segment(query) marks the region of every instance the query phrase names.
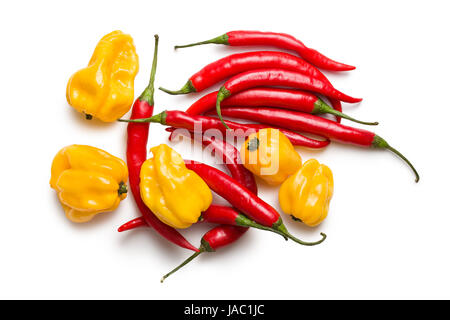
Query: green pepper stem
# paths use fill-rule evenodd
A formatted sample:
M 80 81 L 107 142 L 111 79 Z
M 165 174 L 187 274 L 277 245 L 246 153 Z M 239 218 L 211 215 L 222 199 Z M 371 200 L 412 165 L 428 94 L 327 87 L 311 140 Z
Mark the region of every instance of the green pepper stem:
M 151 106 L 155 105 L 154 104 L 154 84 L 156 72 L 158 50 L 159 36 L 156 34 L 155 36 L 154 34 L 155 40 L 154 54 L 151 71 L 149 83 L 145 90 L 142 93 L 139 98 L 139 100 L 144 101 L 145 101 Z
M 377 135 L 375 135 L 372 142 L 372 146 L 376 148 L 380 148 L 389 150 L 395 154 L 407 163 L 414 173 L 416 178 L 415 181 L 416 183 L 420 181 L 420 177 L 417 171 L 410 161 L 402 154 L 397 150 L 389 145 L 386 140 Z
M 250 227 L 266 231 L 269 231 L 278 234 L 282 236 L 287 240 L 289 239 L 281 232 L 274 228 L 264 226 L 248 218 L 244 215 L 243 214 L 239 214 L 235 221 L 238 226 L 246 227 Z
M 282 233 L 290 239 L 299 244 L 307 246 L 314 246 L 319 244 L 323 242 L 327 237 L 327 235 L 326 234 L 321 232 L 320 235 L 323 237 L 319 240 L 314 242 L 306 242 L 295 237 L 288 232 L 284 233 Z
M 380 123 L 378 122 L 367 122 L 358 120 L 343 113 L 339 111 L 334 109 L 323 101 L 323 100 L 319 99 L 314 103 L 314 108 L 312 112 L 314 114 L 322 114 L 326 113 L 334 115 L 354 122 L 366 125 L 377 125 Z
M 127 186 L 124 182 L 120 182 L 118 191 L 119 197 L 122 194 L 127 193 Z
M 200 251 L 196 252 L 189 257 L 179 265 L 171 271 L 165 275 L 161 278 L 160 282 L 163 283 L 165 279 L 180 269 L 193 260 L 202 253 L 206 251 L 202 248 L 200 248 Z
M 159 87 L 159 90 L 163 91 L 169 94 L 174 95 L 186 94 L 194 92 L 196 92 L 196 89 L 193 84 L 191 80 L 188 80 L 184 86 L 181 89 L 177 90 L 171 90 L 161 87 Z
M 228 45 L 228 35 L 226 34 L 224 34 L 217 37 L 213 38 L 209 40 L 199 42 L 183 45 L 177 45 L 174 47 L 175 49 L 182 48 L 190 47 L 207 44 L 219 44 Z
M 321 233 L 322 239 L 314 242 L 306 242 L 299 239 L 290 234 L 282 222 L 281 218 L 271 227 L 264 226 L 248 218 L 242 214 L 240 214 L 236 220 L 237 225 L 246 227 L 250 227 L 272 232 L 283 236 L 286 240 L 290 239 L 297 243 L 308 246 L 313 246 L 319 244 L 325 240 L 327 236 L 323 233 Z
M 419 182 L 420 178 L 420 177 L 417 171 L 409 160 L 397 150 L 389 145 L 385 148 L 388 150 L 389 150 L 398 156 L 405 161 L 408 165 L 413 171 L 416 177 L 415 181 L 416 183 Z
M 221 102 L 226 98 L 230 96 L 230 92 L 224 87 L 222 86 L 219 90 L 218 95 L 217 93 L 216 107 L 216 111 L 219 118 L 222 123 L 225 127 L 226 129 L 230 129 L 223 119 L 221 112 Z
M 306 242 L 295 237 L 291 234 L 288 231 L 281 218 L 282 217 L 280 217 L 277 222 L 274 223 L 272 227 L 280 232 L 285 236 L 297 243 L 303 245 L 308 246 L 312 246 L 317 245 L 323 242 L 326 238 L 326 234 L 322 233 L 319 234 L 323 237 L 319 240 L 314 242 Z
M 147 122 L 159 123 L 165 125 L 166 123 L 166 119 L 167 115 L 166 111 L 164 111 L 160 113 L 148 118 L 132 119 L 119 119 L 116 121 L 123 122 L 142 123 L 149 123 Z

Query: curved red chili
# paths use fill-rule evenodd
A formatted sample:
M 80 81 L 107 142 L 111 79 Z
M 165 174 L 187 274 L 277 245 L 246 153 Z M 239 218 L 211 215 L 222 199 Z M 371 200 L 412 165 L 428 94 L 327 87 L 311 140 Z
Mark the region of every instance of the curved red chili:
M 265 106 L 274 107 L 299 111 L 314 114 L 323 114 L 327 113 L 359 123 L 369 125 L 377 125 L 379 122 L 366 122 L 355 119 L 329 106 L 321 99 L 312 93 L 298 90 L 274 88 L 259 87 L 245 90 L 240 92 L 225 99 L 221 103 L 221 107 L 226 107 L 230 106 L 237 107 L 260 107 Z M 204 96 L 198 100 L 187 109 L 186 113 L 193 115 L 200 115 L 215 108 L 218 91 L 215 91 Z M 333 100 L 335 107 L 341 109 L 339 100 Z
M 390 150 L 404 160 L 413 171 L 416 177 L 416 182 L 420 181 L 419 174 L 409 160 L 398 151 L 389 145 L 384 139 L 372 132 L 339 124 L 333 121 L 309 114 L 292 111 L 273 108 L 227 108 L 223 110 L 223 115 L 234 118 L 247 119 L 294 130 L 302 131 L 320 135 L 339 142 L 352 144 L 360 146 L 370 147 Z
M 257 224 L 233 210 L 235 209 L 230 208 L 236 214 L 233 216 L 227 215 L 228 219 L 229 225 L 220 225 L 207 232 L 202 238 L 201 244 L 199 252 L 213 251 L 223 246 L 231 244 L 240 238 L 248 229 L 249 226 Z M 214 151 L 222 154 L 223 158 L 233 177 L 246 186 L 256 194 L 257 190 L 257 186 L 253 174 L 246 169 L 243 165 L 239 163 L 239 152 L 235 147 L 217 139 L 205 136 L 203 136 L 202 141 L 204 145 L 209 146 L 211 145 Z M 144 219 L 140 217 L 129 222 L 123 225 L 119 228 L 119 232 L 143 226 L 149 226 Z M 213 214 L 214 208 L 209 207 L 209 213 L 205 213 L 210 215 L 213 221 L 218 214 L 223 214 L 224 210 L 217 206 L 212 206 L 218 209 Z M 187 261 L 190 261 L 198 255 L 196 254 Z M 243 226 L 246 221 L 248 226 Z
M 208 146 L 212 146 L 212 151 L 221 154 L 233 178 L 251 191 L 256 195 L 257 189 L 256 183 L 253 174 L 246 169 L 240 162 L 239 151 L 233 146 L 219 139 L 217 139 L 203 135 L 202 140 L 203 145 Z M 259 224 L 251 220 L 242 214 L 238 212 L 233 208 L 224 206 L 212 205 L 202 213 L 201 221 L 205 221 L 211 223 L 224 224 L 245 227 L 251 227 L 267 231 L 274 232 L 286 238 L 286 237 L 283 233 L 276 229 Z M 137 218 L 122 225 L 119 229 L 120 232 L 137 228 L 143 226 L 148 226 L 143 218 Z M 186 135 L 192 138 L 192 133 L 188 132 L 180 132 L 181 134 Z
M 231 31 L 209 40 L 185 45 L 181 45 L 175 46 L 175 49 L 188 47 L 205 44 L 220 44 L 234 46 L 272 46 L 283 49 L 295 51 L 303 58 L 307 61 L 320 68 L 333 71 L 347 71 L 355 69 L 355 67 L 335 61 L 325 56 L 316 50 L 306 47 L 301 41 L 290 35 L 282 33 L 265 32 L 255 31 Z
M 283 233 L 275 229 L 261 225 L 250 219 L 245 216 L 237 211 L 233 207 L 217 205 L 212 204 L 207 210 L 202 213 L 201 219 L 199 222 L 204 222 L 220 224 L 224 224 L 233 226 L 244 227 L 250 227 L 272 232 L 276 233 L 286 238 Z M 135 229 L 141 227 L 149 227 L 144 218 L 143 217 L 139 217 L 125 223 L 119 227 L 118 231 L 121 232 L 130 230 Z
M 225 82 L 225 83 L 219 90 L 217 95 L 216 108 L 218 116 L 222 120 L 220 109 L 221 107 L 221 103 L 225 98 L 249 88 L 265 86 L 275 86 L 288 87 L 316 92 L 317 93 L 322 94 L 328 97 L 351 103 L 359 102 L 363 99 L 348 96 L 331 87 L 328 83 L 313 77 L 291 71 L 280 69 L 259 69 L 245 72 L 235 76 Z
M 234 242 L 240 238 L 245 232 L 248 228 L 237 227 L 226 225 L 220 225 L 210 230 L 202 237 L 201 242 L 200 251 L 195 253 L 187 259 L 177 267 L 162 277 L 161 283 L 168 277 L 194 259 L 199 255 L 204 252 L 213 252 L 222 247 L 230 244 Z
M 195 172 L 201 177 L 210 188 L 220 196 L 227 200 L 230 204 L 256 222 L 262 225 L 276 230 L 280 232 L 288 238 L 302 245 L 317 245 L 325 240 L 326 235 L 321 233 L 323 238 L 316 242 L 305 242 L 298 239 L 291 235 L 286 228 L 279 214 L 275 209 L 253 193 L 247 188 L 231 177 L 219 170 L 208 165 L 194 161 L 189 160 L 185 160 L 186 167 Z
M 190 131 L 200 130 L 203 134 L 206 130 L 214 129 L 219 131 L 226 136 L 226 130 L 219 119 L 210 117 L 189 115 L 185 112 L 176 110 L 167 110 L 148 118 L 134 119 L 119 119 L 120 122 L 133 122 L 137 123 L 144 122 L 156 122 L 165 125 L 172 126 L 178 128 L 184 128 Z M 293 145 L 297 145 L 316 149 L 325 147 L 329 144 L 329 140 L 317 140 L 306 137 L 298 133 L 280 128 L 277 128 L 286 135 Z M 260 129 L 270 127 L 266 125 L 256 124 L 244 124 L 228 121 L 225 122 L 229 128 L 233 129 L 233 133 L 237 135 L 248 135 Z
M 129 184 L 137 205 L 146 222 L 156 230 L 160 234 L 168 240 L 181 247 L 195 251 L 199 250 L 191 244 L 176 230 L 160 221 L 144 203 L 140 195 L 139 184 L 140 180 L 139 176 L 142 163 L 147 159 L 147 144 L 149 127 L 149 123 L 129 123 L 127 129 L 128 136 L 127 139 L 127 163 L 129 174 Z M 154 57 L 149 85 L 135 102 L 132 109 L 131 119 L 152 116 L 154 103 L 153 95 L 154 91 L 154 82 L 156 71 L 158 43 L 158 36 L 155 34 L 155 48 Z
M 289 70 L 310 76 L 326 82 L 332 87 L 328 79 L 316 68 L 304 60 L 288 53 L 272 51 L 257 51 L 253 52 L 236 53 L 220 59 L 207 65 L 190 77 L 184 86 L 178 90 L 170 90 L 160 87 L 159 89 L 167 93 L 174 95 L 181 94 L 185 94 L 193 92 L 200 92 L 230 77 L 238 74 L 244 72 L 257 69 L 273 68 Z
M 211 146 L 213 152 L 218 153 L 222 156 L 223 160 L 230 172 L 232 177 L 241 183 L 254 193 L 257 194 L 257 185 L 253 174 L 244 167 L 240 162 L 239 151 L 233 146 L 225 142 L 215 138 L 202 135 L 201 141 L 204 146 Z M 211 223 L 227 224 L 235 228 L 239 229 L 239 233 L 244 233 L 250 226 L 266 230 L 273 231 L 272 229 L 266 228 L 257 224 L 241 214 L 232 209 L 234 208 L 212 205 L 202 214 L 202 221 L 207 221 Z M 145 226 L 149 226 L 143 217 L 139 217 L 128 222 L 119 227 L 118 231 L 121 232 Z M 227 227 L 223 233 L 231 232 L 230 243 L 238 239 L 233 236 L 233 229 Z M 220 225 L 216 228 L 216 233 L 220 229 Z M 191 133 L 188 132 L 190 138 L 193 138 Z M 186 135 L 186 132 L 181 133 Z M 194 139 L 198 137 L 194 136 Z M 230 215 L 230 209 L 232 213 Z

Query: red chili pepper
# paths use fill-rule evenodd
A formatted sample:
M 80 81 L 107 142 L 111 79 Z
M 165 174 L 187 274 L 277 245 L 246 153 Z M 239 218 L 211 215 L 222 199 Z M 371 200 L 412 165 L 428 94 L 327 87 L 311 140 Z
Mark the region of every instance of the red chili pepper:
M 259 69 L 242 73 L 231 78 L 219 89 L 217 96 L 216 109 L 220 119 L 222 119 L 220 111 L 222 101 L 232 95 L 250 88 L 265 86 L 275 86 L 288 87 L 316 92 L 317 93 L 322 94 L 328 97 L 351 103 L 359 102 L 363 99 L 358 98 L 354 98 L 344 94 L 335 89 L 325 82 L 310 76 L 291 71 L 280 69 Z
M 204 146 L 212 146 L 212 151 L 221 154 L 225 163 L 230 171 L 232 177 L 238 182 L 257 195 L 257 186 L 253 174 L 246 169 L 240 162 L 239 151 L 233 146 L 221 140 L 203 135 L 202 139 L 201 139 Z M 236 226 L 257 228 L 263 230 L 274 232 L 285 237 L 283 233 L 278 230 L 256 223 L 237 211 L 233 208 L 224 206 L 212 205 L 203 213 L 200 221 L 205 221 L 211 223 L 226 224 Z M 137 218 L 126 223 L 119 228 L 120 232 L 144 226 L 148 226 L 143 218 Z M 192 133 L 187 132 L 182 132 L 182 134 L 193 138 Z
M 253 52 L 248 52 L 233 54 L 218 60 L 207 65 L 188 79 L 185 85 L 179 90 L 174 91 L 160 87 L 159 89 L 167 93 L 174 95 L 181 94 L 185 94 L 193 92 L 200 92 L 230 77 L 238 74 L 244 72 L 257 69 L 274 68 L 288 70 L 311 76 L 323 81 L 332 86 L 328 79 L 316 68 L 304 60 L 290 54 L 282 52 L 266 51 L 257 51 Z
M 275 229 L 261 225 L 252 220 L 248 218 L 231 207 L 227 206 L 216 205 L 212 204 L 207 210 L 202 213 L 201 220 L 198 222 L 204 222 L 220 224 L 224 224 L 232 226 L 246 227 L 250 227 L 272 232 L 276 233 L 286 238 L 283 233 Z M 149 226 L 143 217 L 139 217 L 125 223 L 119 227 L 119 232 L 126 231 L 142 227 L 149 227 Z
M 248 188 L 251 191 L 255 194 L 257 194 L 257 185 L 253 174 L 244 167 L 240 162 L 239 151 L 233 146 L 223 141 L 202 134 L 202 144 L 205 146 L 211 146 L 213 152 L 223 155 L 223 160 L 230 172 L 232 177 Z M 202 214 L 202 221 L 213 223 L 225 224 L 239 226 L 252 226 L 259 227 L 255 223 L 241 214 L 237 213 L 234 209 L 227 207 L 211 205 L 209 209 Z M 119 227 L 118 231 L 121 232 L 145 226 L 149 226 L 143 218 L 144 217 L 139 217 L 128 222 Z M 189 133 L 189 137 L 193 138 L 193 135 Z
M 208 251 L 213 251 L 223 246 L 231 244 L 240 238 L 249 228 L 241 226 L 237 223 L 241 221 L 241 225 L 248 220 L 248 225 L 258 225 L 247 218 L 236 212 L 232 208 L 228 208 L 236 213 L 234 214 L 242 217 L 239 219 L 231 217 L 229 213 L 227 216 L 229 219 L 233 219 L 233 225 L 220 225 L 207 232 L 202 238 L 200 249 L 198 253 Z M 205 136 L 202 139 L 203 144 L 207 146 L 211 145 L 214 151 L 222 154 L 223 159 L 234 178 L 241 182 L 256 194 L 257 190 L 257 186 L 253 174 L 246 169 L 243 165 L 238 162 L 239 157 L 239 153 L 235 147 L 230 145 L 225 142 Z M 129 222 L 123 225 L 119 228 L 119 232 L 143 226 L 149 226 L 144 219 L 140 217 Z M 220 206 L 212 206 L 216 209 L 216 213 L 211 213 L 214 209 L 208 209 L 204 214 L 211 216 L 211 222 L 217 223 L 217 219 L 223 219 L 216 216 L 225 212 Z M 195 254 L 183 265 L 195 258 L 199 254 Z M 214 217 L 216 217 L 216 221 L 214 221 Z
M 127 130 L 128 134 L 127 147 L 127 163 L 129 174 L 129 183 L 137 205 L 146 222 L 156 230 L 160 234 L 168 240 L 181 247 L 195 251 L 199 250 L 191 244 L 176 230 L 160 221 L 143 202 L 140 193 L 139 184 L 140 180 L 139 176 L 142 163 L 147 159 L 147 144 L 149 127 L 149 123 L 129 123 Z M 153 97 L 154 91 L 154 82 L 156 71 L 158 43 L 158 36 L 155 34 L 155 50 L 149 85 L 135 102 L 132 111 L 131 119 L 137 118 L 150 117 L 153 112 L 154 101 Z
M 297 52 L 302 58 L 320 68 L 333 71 L 347 71 L 355 69 L 356 67 L 337 62 L 328 58 L 316 50 L 306 47 L 301 41 L 290 35 L 282 33 L 265 32 L 255 31 L 231 31 L 209 40 L 185 45 L 181 45 L 175 46 L 175 49 L 206 44 L 220 44 L 234 46 L 272 46 Z
M 156 122 L 165 125 L 172 126 L 178 128 L 183 128 L 192 131 L 199 130 L 203 133 L 208 130 L 213 129 L 220 131 L 221 133 L 225 135 L 226 131 L 220 120 L 211 117 L 190 115 L 185 112 L 176 110 L 167 110 L 148 118 L 134 119 L 120 119 L 117 121 L 126 122 L 133 122 L 137 123 Z M 288 137 L 292 144 L 316 149 L 326 147 L 329 143 L 329 141 L 325 140 L 324 141 L 312 139 L 291 131 L 280 128 L 277 128 Z M 247 124 L 236 123 L 229 121 L 225 121 L 228 127 L 234 130 L 233 132 L 237 135 L 248 135 L 260 129 L 270 127 L 265 125 Z
M 305 91 L 274 88 L 251 88 L 238 93 L 227 98 L 221 102 L 221 107 L 258 107 L 267 106 L 294 110 L 314 114 L 322 114 L 327 113 L 359 123 L 369 125 L 377 125 L 379 122 L 365 122 L 357 120 L 336 110 L 325 103 L 324 101 L 313 94 Z M 198 100 L 187 109 L 186 113 L 193 115 L 200 115 L 215 108 L 218 91 L 216 91 L 206 95 Z M 341 108 L 338 100 L 332 100 L 338 109 Z
M 334 110 L 339 111 L 337 112 L 342 112 L 342 105 L 340 101 L 336 99 L 332 98 L 328 98 L 330 103 Z M 341 123 L 341 117 L 338 117 L 337 115 L 336 120 L 339 123 Z
M 263 68 L 277 68 L 291 70 L 314 77 L 327 83 L 332 87 L 332 85 L 326 76 L 320 70 L 303 60 L 289 54 L 277 52 L 264 52 L 259 52 L 241 53 L 232 55 L 219 60 L 208 65 L 191 77 L 181 90 L 175 92 L 162 88 L 159 89 L 171 94 L 177 94 L 193 92 L 199 92 L 212 85 L 231 76 L 235 75 L 244 71 Z M 341 104 L 333 98 L 332 104 L 338 112 L 342 112 Z M 340 117 L 338 116 L 336 121 L 340 122 Z
M 169 276 L 178 270 L 191 261 L 199 255 L 204 252 L 213 252 L 222 247 L 230 244 L 234 242 L 240 238 L 247 229 L 243 228 L 226 225 L 220 225 L 208 231 L 202 238 L 201 241 L 200 251 L 195 253 L 187 259 L 181 264 L 170 272 L 162 277 L 161 282 L 162 282 Z
M 118 232 L 122 232 L 138 228 L 143 227 L 149 227 L 149 226 L 144 218 L 142 216 L 137 218 L 136 218 L 127 222 L 123 224 L 118 228 Z
M 279 126 L 293 130 L 297 130 L 320 135 L 339 142 L 348 143 L 360 146 L 377 148 L 390 150 L 397 155 L 407 163 L 413 171 L 416 177 L 416 182 L 419 182 L 419 174 L 409 160 L 398 151 L 389 145 L 384 139 L 372 132 L 357 128 L 347 126 L 313 115 L 287 110 L 272 108 L 227 108 L 223 110 L 223 115 L 229 117 L 243 119 L 249 119 L 267 124 Z
M 194 161 L 189 160 L 185 160 L 186 167 L 195 172 L 201 177 L 212 190 L 225 199 L 233 206 L 247 216 L 256 222 L 266 227 L 268 227 L 280 232 L 288 238 L 300 244 L 307 245 L 315 245 L 321 243 L 327 237 L 322 233 L 323 238 L 316 242 L 304 242 L 292 236 L 286 228 L 279 214 L 275 209 L 253 193 L 247 188 L 231 177 L 219 170 L 211 166 Z

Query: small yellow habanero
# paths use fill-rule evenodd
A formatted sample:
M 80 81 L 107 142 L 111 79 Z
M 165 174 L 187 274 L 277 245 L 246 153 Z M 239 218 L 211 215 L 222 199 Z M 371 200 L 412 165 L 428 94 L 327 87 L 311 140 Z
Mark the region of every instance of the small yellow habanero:
M 179 154 L 167 145 L 162 144 L 151 149 L 154 157 L 147 160 L 142 164 L 140 175 L 140 190 L 141 196 L 144 202 L 153 213 L 164 223 L 175 228 L 186 228 L 197 222 L 202 212 L 206 210 L 210 205 L 212 201 L 212 195 L 211 191 L 207 185 L 194 171 L 187 169 L 183 160 Z
M 128 172 L 127 167 L 124 161 L 100 149 L 94 147 L 83 145 L 70 145 L 60 150 L 55 157 L 52 164 L 50 186 L 56 190 L 60 201 L 65 211 L 67 218 L 74 222 L 81 223 L 89 221 L 97 214 L 103 212 L 112 211 L 117 208 L 121 200 L 125 199 L 127 195 L 127 191 L 126 182 L 128 178 Z
M 258 176 L 271 185 L 279 185 L 290 175 L 297 171 L 302 166 L 302 160 L 300 156 L 295 150 L 291 142 L 283 133 L 276 129 L 270 128 L 262 129 L 255 133 L 250 135 L 242 146 L 240 152 L 241 159 L 244 166 L 253 173 Z
M 89 63 L 87 67 L 76 72 L 70 79 L 67 86 L 66 95 L 68 103 L 78 111 L 85 114 L 87 119 L 94 117 L 106 122 L 111 122 L 117 120 L 129 111 L 134 99 L 134 80 L 139 68 L 139 63 L 132 37 L 120 31 L 113 31 L 102 38 L 97 45 Z
M 332 172 L 326 165 L 320 164 L 316 159 L 310 159 L 304 163 L 303 167 L 285 181 L 281 186 L 279 192 L 279 201 L 282 209 L 286 214 L 290 214 L 295 219 L 300 220 L 308 226 L 315 226 L 321 223 L 327 217 L 330 201 L 332 197 L 334 185 Z

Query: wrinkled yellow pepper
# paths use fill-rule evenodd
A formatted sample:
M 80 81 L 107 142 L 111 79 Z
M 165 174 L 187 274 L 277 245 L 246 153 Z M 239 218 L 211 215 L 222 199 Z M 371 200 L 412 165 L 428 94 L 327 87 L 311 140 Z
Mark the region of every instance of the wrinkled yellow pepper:
M 181 156 L 175 151 L 164 143 L 151 149 L 154 157 L 147 160 L 142 164 L 140 175 L 140 190 L 141 196 L 144 202 L 153 213 L 164 223 L 175 228 L 186 228 L 197 222 L 200 217 L 202 211 L 205 211 L 210 205 L 212 201 L 212 195 L 211 191 L 207 185 L 194 171 L 187 169 Z
M 302 161 L 301 157 L 295 150 L 291 142 L 283 133 L 276 129 L 270 128 L 266 128 L 250 135 L 242 146 L 240 152 L 241 159 L 244 166 L 254 174 L 258 176 L 271 185 L 279 185 L 290 175 L 297 171 L 301 167 Z
M 102 38 L 97 45 L 89 63 L 87 67 L 73 74 L 68 83 L 66 93 L 68 103 L 78 111 L 85 114 L 87 119 L 94 117 L 106 122 L 111 122 L 117 120 L 130 110 L 134 97 L 134 80 L 139 68 L 138 59 L 132 37 L 120 31 L 113 31 Z
M 94 147 L 83 145 L 70 145 L 60 150 L 55 157 L 52 164 L 50 184 L 52 188 L 56 190 L 60 201 L 65 211 L 67 218 L 74 222 L 80 223 L 89 221 L 98 213 L 116 210 L 121 200 L 125 199 L 127 194 L 126 182 L 128 178 L 128 172 L 127 167 L 124 161 L 100 149 Z
M 334 188 L 333 177 L 331 170 L 325 165 L 321 164 L 315 159 L 310 159 L 304 163 L 303 167 L 299 169 L 296 173 L 290 176 L 281 186 L 279 192 L 279 201 L 282 209 L 286 214 L 290 214 L 294 219 L 300 220 L 308 226 L 315 226 L 321 223 L 327 216 L 329 208 L 329 204 L 332 197 Z

